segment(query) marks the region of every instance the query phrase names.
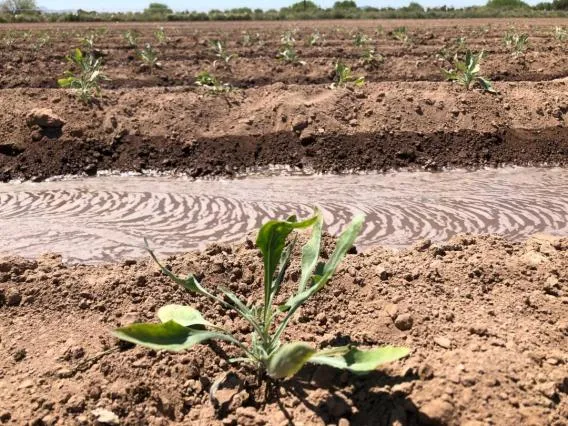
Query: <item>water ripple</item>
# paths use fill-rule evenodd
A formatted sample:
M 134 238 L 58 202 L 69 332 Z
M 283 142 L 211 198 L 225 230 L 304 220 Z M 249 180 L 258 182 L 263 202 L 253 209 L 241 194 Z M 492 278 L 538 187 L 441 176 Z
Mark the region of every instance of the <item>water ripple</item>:
M 568 235 L 568 169 L 508 168 L 472 172 L 454 171 L 436 174 L 402 172 L 398 173 L 339 176 L 296 176 L 256 177 L 234 180 L 196 181 L 180 178 L 156 177 L 101 177 L 42 183 L 0 184 L 0 253 L 36 256 L 47 251 L 59 252 L 70 262 L 104 262 L 143 255 L 141 245 L 143 237 L 148 237 L 163 255 L 201 247 L 210 242 L 237 240 L 269 218 L 283 218 L 292 213 L 307 215 L 315 204 L 321 208 L 329 231 L 336 234 L 356 213 L 363 212 L 368 218 L 358 243 L 361 247 L 378 244 L 400 247 L 424 238 L 443 240 L 459 232 L 502 234 L 512 239 L 521 239 L 538 232 Z

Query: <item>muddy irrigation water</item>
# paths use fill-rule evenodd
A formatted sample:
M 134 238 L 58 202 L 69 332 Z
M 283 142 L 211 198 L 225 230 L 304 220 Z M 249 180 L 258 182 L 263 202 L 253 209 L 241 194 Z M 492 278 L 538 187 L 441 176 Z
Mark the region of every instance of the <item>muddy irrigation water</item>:
M 20 183 L 0 184 L 0 254 L 14 254 L 31 257 L 47 252 L 61 253 L 66 261 L 91 263 L 114 261 L 144 255 L 143 238 L 147 237 L 160 254 L 171 254 L 202 247 L 211 242 L 237 240 L 269 218 L 283 218 L 292 213 L 307 215 L 316 204 L 323 210 L 328 230 L 336 234 L 356 213 L 363 212 L 367 218 L 366 225 L 357 245 L 361 247 L 379 244 L 401 248 L 422 239 L 442 240 L 461 232 L 501 234 L 512 239 L 521 239 L 538 232 L 568 235 L 568 169 L 507 168 L 503 169 L 433 173 L 400 172 L 388 174 L 248 177 L 243 179 L 196 181 L 181 178 L 116 176 L 74 179 L 39 183 Z

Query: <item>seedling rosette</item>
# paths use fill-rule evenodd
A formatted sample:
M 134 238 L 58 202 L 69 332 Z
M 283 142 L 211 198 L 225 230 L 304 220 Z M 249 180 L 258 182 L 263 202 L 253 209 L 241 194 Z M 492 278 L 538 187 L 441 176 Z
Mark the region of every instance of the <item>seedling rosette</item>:
M 464 61 L 460 61 L 457 54 L 454 58 L 453 68 L 448 70 L 442 68 L 442 71 L 446 79 L 450 81 L 454 81 L 463 86 L 468 90 L 476 83 L 480 86 L 482 90 L 490 93 L 497 94 L 498 92 L 494 89 L 490 80 L 480 75 L 480 62 L 483 56 L 483 51 L 476 55 L 469 50 L 467 50 Z
M 156 313 L 161 323 L 143 324 L 134 324 L 115 330 L 114 335 L 120 339 L 157 350 L 182 351 L 209 340 L 221 340 L 236 346 L 243 355 L 228 361 L 250 363 L 273 379 L 291 378 L 307 363 L 325 365 L 359 374 L 367 373 L 386 363 L 406 357 L 410 351 L 404 347 L 387 346 L 364 350 L 350 345 L 317 350 L 305 342 L 281 342 L 282 335 L 290 321 L 301 306 L 318 292 L 324 288 L 353 244 L 363 225 L 364 216 L 357 216 L 338 238 L 334 251 L 325 263 L 319 261 L 322 237 L 323 215 L 316 210 L 315 215 L 299 222 L 294 216 L 284 221 L 271 220 L 264 224 L 259 231 L 256 244 L 263 257 L 264 269 L 264 300 L 247 304 L 227 288 L 221 286 L 215 293 L 201 285 L 193 274 L 184 279 L 174 274 L 160 263 L 152 250 L 147 247 L 148 251 L 163 273 L 192 293 L 200 295 L 220 304 L 225 308 L 235 311 L 251 325 L 252 331 L 249 342 L 240 340 L 228 330 L 206 320 L 195 308 L 179 305 L 166 305 Z M 290 239 L 291 232 L 300 229 L 311 229 L 311 236 L 301 250 L 301 272 L 297 288 L 284 304 L 276 307 L 275 300 L 282 286 L 297 239 Z
M 70 88 L 76 93 L 80 100 L 86 103 L 90 102 L 93 96 L 100 96 L 100 82 L 104 80 L 110 80 L 101 72 L 102 62 L 100 58 L 97 59 L 91 54 L 84 55 L 78 47 L 71 56 L 67 56 L 67 60 L 80 69 L 76 76 L 72 71 L 66 71 L 63 78 L 58 79 L 58 86 L 64 88 Z
M 338 60 L 334 67 L 334 75 L 335 73 L 334 81 L 329 88 L 333 89 L 344 86 L 348 83 L 353 83 L 354 85 L 359 87 L 364 85 L 366 79 L 362 76 L 356 78 L 352 73 L 351 68 L 347 66 L 342 62 Z

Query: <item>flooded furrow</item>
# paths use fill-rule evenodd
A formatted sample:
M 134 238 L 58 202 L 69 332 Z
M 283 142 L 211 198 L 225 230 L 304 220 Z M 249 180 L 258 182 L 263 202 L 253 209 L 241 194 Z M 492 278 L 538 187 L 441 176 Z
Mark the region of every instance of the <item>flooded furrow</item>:
M 15 254 L 32 257 L 48 251 L 60 253 L 69 262 L 106 262 L 143 255 L 142 242 L 146 236 L 161 254 L 170 254 L 201 247 L 211 242 L 237 240 L 269 218 L 283 218 L 292 213 L 307 215 L 315 205 L 323 210 L 328 230 L 336 234 L 356 213 L 363 212 L 367 217 L 366 226 L 358 241 L 358 246 L 383 245 L 402 247 L 422 239 L 443 240 L 462 232 L 499 234 L 518 240 L 538 232 L 568 235 L 568 169 L 507 168 L 466 172 L 420 173 L 402 172 L 382 174 L 332 176 L 288 176 L 254 177 L 232 180 L 194 181 L 188 179 L 167 177 L 101 177 L 38 183 L 0 184 L 0 254 Z

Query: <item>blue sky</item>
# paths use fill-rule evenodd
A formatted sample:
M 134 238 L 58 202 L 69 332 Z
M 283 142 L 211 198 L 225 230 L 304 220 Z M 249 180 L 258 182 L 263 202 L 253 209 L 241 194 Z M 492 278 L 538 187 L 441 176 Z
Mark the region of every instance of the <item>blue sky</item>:
M 119 2 L 115 0 L 99 0 L 95 2 L 91 0 L 77 0 L 73 1 L 65 0 L 37 0 L 38 6 L 52 10 L 63 10 L 78 9 L 108 11 L 136 11 L 144 9 L 151 0 L 146 1 L 138 0 L 123 0 Z M 261 0 L 211 0 L 207 2 L 191 2 L 180 0 L 154 0 L 165 3 L 175 10 L 191 10 L 206 11 L 212 9 L 226 9 L 238 7 L 244 7 L 268 9 L 273 8 L 277 9 L 294 3 L 295 0 L 274 0 L 269 2 Z M 418 2 L 424 6 L 439 6 L 444 5 L 460 7 L 462 6 L 479 5 L 485 4 L 487 0 L 418 0 Z M 407 5 L 411 0 L 360 0 L 356 3 L 362 5 L 381 7 L 391 6 L 395 7 Z M 335 0 L 316 0 L 314 1 L 322 7 L 328 7 L 332 5 Z M 538 1 L 534 0 L 527 3 L 534 3 Z

